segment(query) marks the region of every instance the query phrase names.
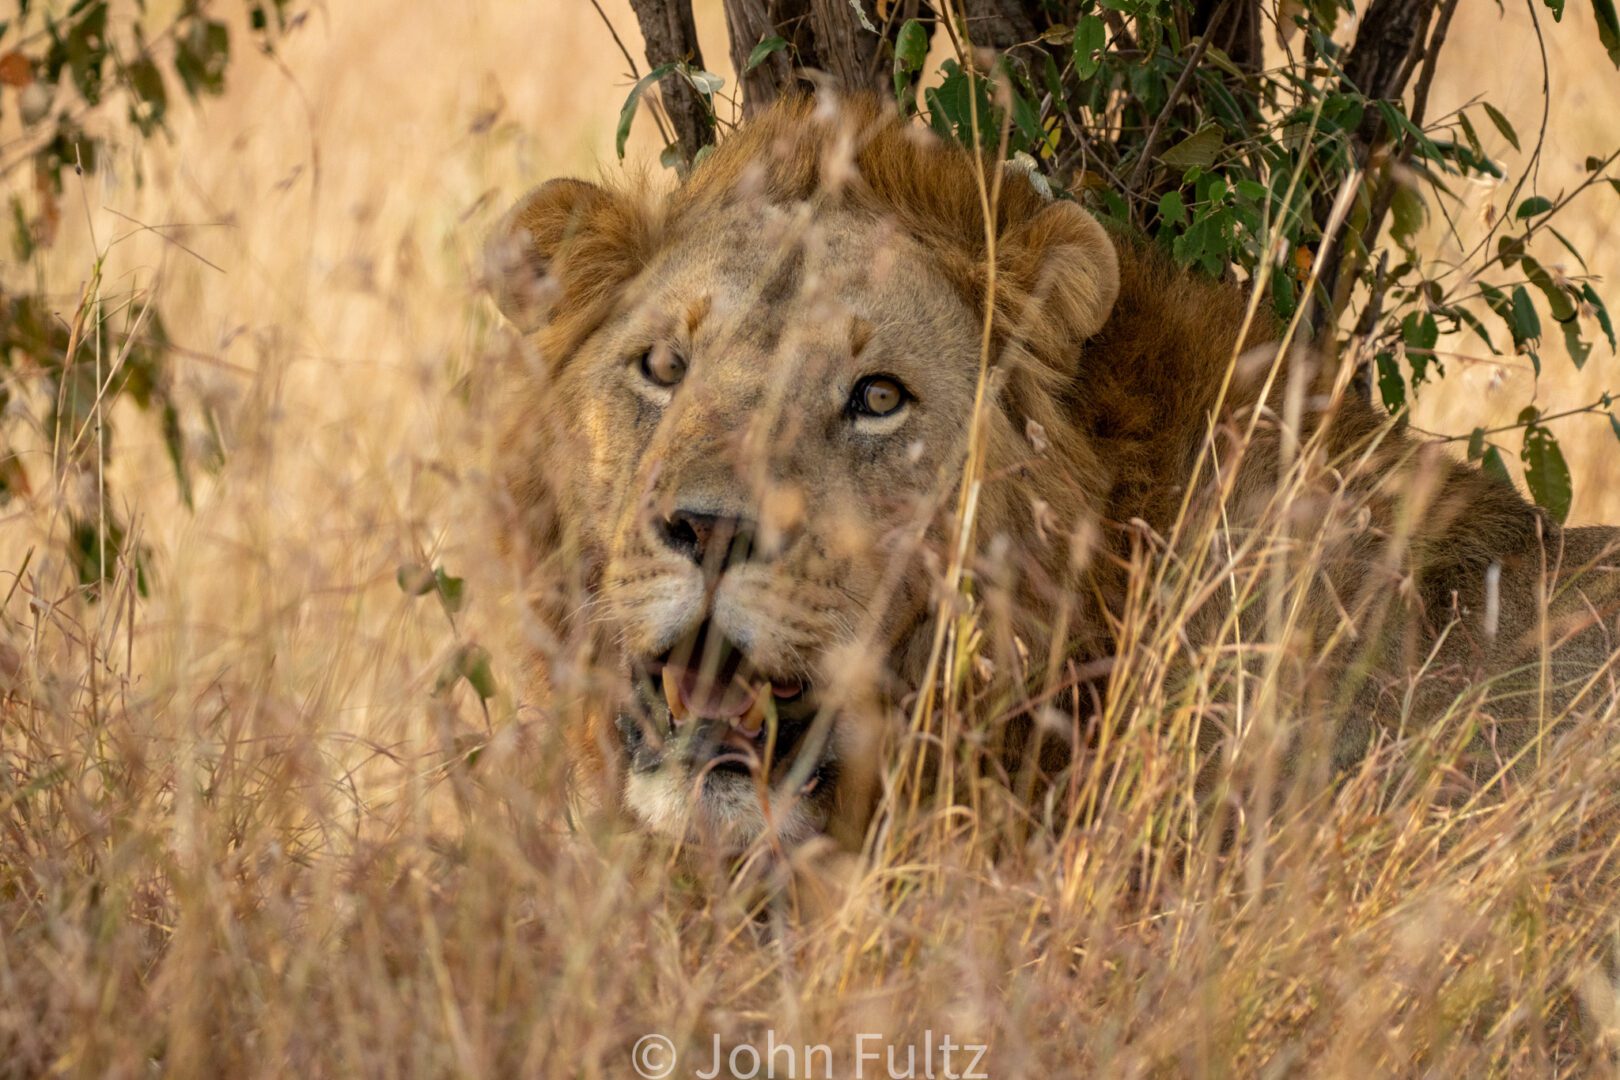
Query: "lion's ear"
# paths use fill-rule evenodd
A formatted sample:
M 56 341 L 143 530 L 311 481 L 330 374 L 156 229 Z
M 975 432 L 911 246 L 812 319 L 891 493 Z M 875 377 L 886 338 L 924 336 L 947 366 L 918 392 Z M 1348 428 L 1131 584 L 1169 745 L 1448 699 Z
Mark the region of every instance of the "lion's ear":
M 1055 201 L 1006 235 L 1001 263 L 1012 280 L 1030 298 L 1046 328 L 1075 342 L 1095 335 L 1104 326 L 1120 293 L 1120 278 L 1117 254 L 1112 240 L 1095 218 L 1073 201 Z
M 633 253 L 624 249 L 636 240 L 638 213 L 626 197 L 585 181 L 556 178 L 525 195 L 501 220 L 485 246 L 485 281 L 497 305 L 518 329 L 528 332 L 544 326 L 556 305 L 576 287 L 599 287 L 629 274 Z

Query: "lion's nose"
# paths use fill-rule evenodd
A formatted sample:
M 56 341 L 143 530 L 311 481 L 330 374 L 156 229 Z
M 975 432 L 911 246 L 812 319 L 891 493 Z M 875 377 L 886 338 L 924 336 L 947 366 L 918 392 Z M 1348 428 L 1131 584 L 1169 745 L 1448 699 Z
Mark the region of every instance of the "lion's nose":
M 755 523 L 746 519 L 678 508 L 669 517 L 656 520 L 655 529 L 664 544 L 714 575 L 722 573 L 726 568 L 758 557 L 755 539 L 757 532 Z

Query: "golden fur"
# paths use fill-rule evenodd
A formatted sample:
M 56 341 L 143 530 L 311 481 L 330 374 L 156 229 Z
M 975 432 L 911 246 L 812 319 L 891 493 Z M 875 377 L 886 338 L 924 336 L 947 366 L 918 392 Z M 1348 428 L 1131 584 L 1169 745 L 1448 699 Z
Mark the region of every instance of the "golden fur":
M 1323 646 L 1316 660 L 1336 763 L 1363 752 L 1379 726 L 1411 711 L 1396 684 L 1420 665 L 1429 675 L 1419 699 L 1441 705 L 1486 672 L 1507 673 L 1492 735 L 1519 746 L 1511 721 L 1567 705 L 1608 659 L 1616 605 L 1611 530 L 1562 530 L 1503 483 L 1418 443 L 1298 359 L 1268 381 L 1272 349 L 1233 359 L 1277 332 L 1261 317 L 1242 346 L 1249 304 L 1242 290 L 1186 274 L 1140 243 L 1109 235 L 1073 203 L 1048 202 L 1028 183 L 899 121 L 872 99 L 828 103 L 786 102 L 733 136 L 667 197 L 554 180 L 520 202 L 490 244 L 491 287 L 532 350 L 501 438 L 500 459 L 510 498 L 507 543 L 536 579 L 536 679 L 659 651 L 704 611 L 756 651 L 762 667 L 812 676 L 835 714 L 838 787 L 802 816 L 748 816 L 752 791 L 715 802 L 707 820 L 681 816 L 682 786 L 651 789 L 626 775 L 611 716 L 616 687 L 595 687 L 567 735 L 578 785 L 589 803 L 610 810 L 624 801 L 657 828 L 751 839 L 770 826 L 794 841 L 821 828 L 861 834 L 874 788 L 882 724 L 842 719 L 906 697 L 922 677 L 934 622 L 934 575 L 947 558 L 980 363 L 986 295 L 994 287 L 988 350 L 992 395 L 975 527 L 982 591 L 1003 623 L 988 645 L 1000 672 L 1027 687 L 1044 665 L 1027 647 L 1063 632 L 1069 659 L 1111 658 L 1135 560 L 1167 537 L 1224 534 L 1238 546 L 1247 527 L 1275 518 L 1290 375 L 1303 406 L 1298 434 L 1324 466 L 1290 498 L 1364 509 L 1359 525 L 1322 541 L 1299 632 Z M 757 521 L 773 552 L 703 593 L 694 572 L 651 539 L 647 522 L 690 502 Z M 837 418 L 837 393 L 871 369 L 902 377 L 916 399 L 896 426 Z M 638 352 L 666 346 L 690 361 L 691 379 L 667 397 L 627 375 Z M 1192 618 L 1214 635 L 1229 613 L 1207 599 Z M 994 279 L 985 213 L 993 202 Z M 1551 620 L 1542 619 L 1541 589 L 1554 595 Z

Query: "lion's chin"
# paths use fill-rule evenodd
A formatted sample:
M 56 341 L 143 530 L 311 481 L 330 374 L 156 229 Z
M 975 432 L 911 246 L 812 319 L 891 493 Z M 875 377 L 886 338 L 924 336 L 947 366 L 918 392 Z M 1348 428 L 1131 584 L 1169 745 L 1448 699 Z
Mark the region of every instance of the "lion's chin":
M 653 772 L 629 774 L 625 792 L 625 804 L 651 831 L 669 838 L 725 852 L 741 852 L 769 834 L 786 847 L 804 843 L 824 830 L 828 817 L 822 802 L 808 797 L 785 800 L 768 814 L 753 778 L 737 773 L 712 773 L 702 779 L 700 791 L 684 769 L 672 765 Z
M 708 848 L 739 851 L 761 841 L 796 846 L 825 828 L 838 775 L 835 714 L 821 709 L 814 686 L 801 675 L 763 670 L 707 620 L 659 655 L 627 660 L 631 694 L 615 723 L 626 767 L 625 804 L 651 831 Z

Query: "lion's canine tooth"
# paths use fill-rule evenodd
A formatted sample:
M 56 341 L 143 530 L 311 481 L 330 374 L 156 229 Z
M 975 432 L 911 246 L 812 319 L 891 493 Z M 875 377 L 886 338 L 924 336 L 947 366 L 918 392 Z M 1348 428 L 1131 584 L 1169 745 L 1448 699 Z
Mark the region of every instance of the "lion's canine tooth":
M 754 695 L 747 712 L 733 722 L 739 731 L 751 738 L 757 736 L 762 729 L 766 716 L 766 688 L 761 687 L 754 690 Z
M 661 671 L 662 686 L 665 697 L 673 718 L 677 724 L 682 723 L 686 720 L 688 712 L 679 687 L 679 680 L 672 666 L 666 665 Z

